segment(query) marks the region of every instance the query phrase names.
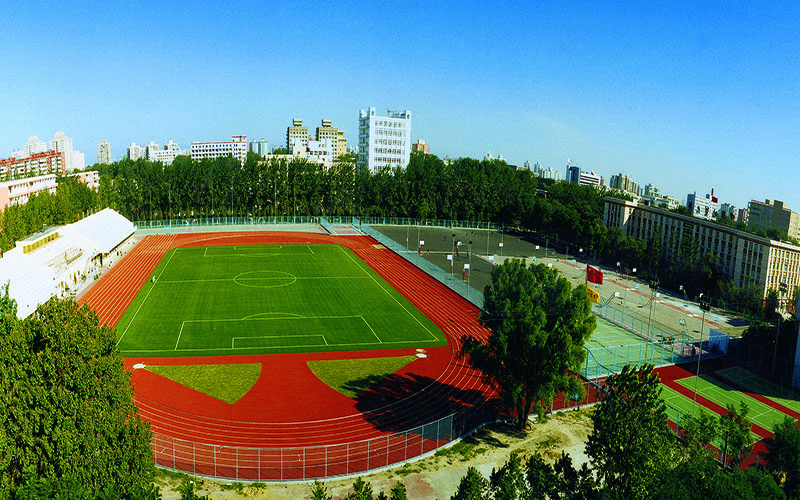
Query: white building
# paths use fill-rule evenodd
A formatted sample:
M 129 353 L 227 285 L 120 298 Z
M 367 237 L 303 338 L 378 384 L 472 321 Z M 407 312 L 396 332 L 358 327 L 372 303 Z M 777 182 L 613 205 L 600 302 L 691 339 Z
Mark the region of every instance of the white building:
M 687 195 L 687 199 L 686 206 L 692 213 L 696 217 L 708 220 L 716 220 L 717 218 L 719 208 L 718 205 L 718 200 L 714 195 L 714 190 L 712 189 L 711 195 L 707 194 L 703 197 L 698 196 L 695 192 Z
M 46 302 L 52 296 L 73 294 L 88 282 L 97 278 L 97 272 L 103 265 L 103 257 L 107 258 L 133 235 L 136 229 L 132 223 L 113 210 L 106 208 L 75 223 L 64 226 L 47 228 L 20 241 L 0 258 L 0 275 L 4 282 L 10 282 L 9 294 L 17 303 L 17 317 L 22 318 L 29 316 L 39 304 Z
M 69 172 L 78 169 L 83 169 L 85 165 L 85 159 L 83 153 L 73 150 L 73 144 L 72 139 L 68 137 L 60 130 L 49 143 L 49 150 L 64 153 L 66 169 Z
M 401 112 L 388 110 L 388 116 L 378 116 L 373 106 L 366 110 L 360 110 L 359 121 L 359 140 L 358 167 L 373 172 L 386 170 L 390 171 L 407 166 L 410 158 L 411 144 L 411 112 L 407 110 Z
M 47 143 L 43 141 L 39 140 L 38 136 L 31 136 L 28 140 L 26 145 L 20 153 L 21 153 L 19 157 L 30 157 L 36 154 L 44 153 L 48 151 Z
M 186 154 L 188 153 L 180 149 L 179 145 L 171 140 L 169 140 L 167 144 L 162 148 L 157 144 L 152 141 L 145 147 L 145 156 L 147 160 L 154 162 L 159 162 L 168 165 L 172 163 L 176 157 L 182 154 Z
M 146 158 L 146 146 L 138 145 L 132 141 L 127 149 L 127 156 L 131 161 L 135 161 L 141 158 Z
M 108 164 L 112 163 L 111 147 L 109 143 L 104 139 L 100 141 L 97 147 L 97 163 L 102 164 Z
M 570 183 L 576 183 L 581 185 L 598 186 L 603 185 L 603 179 L 599 174 L 595 174 L 592 170 L 591 172 L 584 171 L 576 165 L 573 165 L 568 161 L 566 175 L 566 181 Z
M 241 136 L 232 136 L 232 141 L 216 142 L 191 142 L 191 159 L 198 160 L 205 158 L 215 158 L 219 157 L 232 156 L 238 159 L 243 165 L 246 159 L 247 149 L 247 137 L 243 135 Z

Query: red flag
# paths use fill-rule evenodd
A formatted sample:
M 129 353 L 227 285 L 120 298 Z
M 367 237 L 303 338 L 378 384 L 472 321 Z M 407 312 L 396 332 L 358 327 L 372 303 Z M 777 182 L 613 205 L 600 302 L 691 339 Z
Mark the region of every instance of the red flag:
M 588 282 L 599 284 L 603 284 L 603 274 L 601 270 L 592 267 L 587 265 L 586 273 Z

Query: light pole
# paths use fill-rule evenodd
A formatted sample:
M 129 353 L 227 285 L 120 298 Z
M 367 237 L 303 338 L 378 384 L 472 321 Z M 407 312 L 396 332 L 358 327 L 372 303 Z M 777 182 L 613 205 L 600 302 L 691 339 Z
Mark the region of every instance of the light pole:
M 654 307 L 655 301 L 659 293 L 657 292 L 659 284 L 657 280 L 650 281 L 651 294 L 650 305 L 650 310 L 648 326 L 647 342 L 645 346 L 645 359 L 647 359 L 649 345 L 652 341 L 653 331 L 653 321 Z
M 456 247 L 455 248 L 456 243 L 455 239 L 456 235 L 455 233 L 452 233 L 452 250 L 451 254 L 455 255 L 455 251 Z
M 703 329 L 705 317 L 706 312 L 710 310 L 710 303 L 707 298 L 703 299 L 701 293 L 700 307 L 703 311 L 701 324 L 700 337 L 700 348 L 698 354 L 695 385 L 692 409 L 692 417 L 694 413 L 696 402 L 698 384 L 699 376 L 700 362 L 702 353 L 702 345 Z

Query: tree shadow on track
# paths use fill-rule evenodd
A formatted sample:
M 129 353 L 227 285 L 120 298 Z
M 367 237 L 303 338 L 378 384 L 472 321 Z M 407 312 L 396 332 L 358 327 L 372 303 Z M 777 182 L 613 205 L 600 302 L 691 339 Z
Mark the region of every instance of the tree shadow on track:
M 431 378 L 414 374 L 392 374 L 359 394 L 356 398 L 356 408 L 364 414 L 364 418 L 380 431 L 397 432 L 433 422 L 447 416 L 469 408 L 480 408 L 481 414 L 491 407 L 490 412 L 497 413 L 493 405 L 487 405 L 487 399 L 482 391 L 475 389 L 464 389 L 442 383 Z M 353 390 L 358 390 L 366 384 L 375 382 L 367 379 L 349 382 Z

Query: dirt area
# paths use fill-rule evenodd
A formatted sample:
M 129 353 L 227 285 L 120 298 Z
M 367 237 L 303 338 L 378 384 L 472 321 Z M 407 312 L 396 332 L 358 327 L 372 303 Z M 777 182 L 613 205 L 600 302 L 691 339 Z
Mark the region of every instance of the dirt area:
M 551 462 L 560 457 L 562 450 L 571 456 L 576 467 L 587 461 L 584 451 L 586 439 L 591 430 L 590 409 L 562 411 L 551 415 L 542 422 L 535 423 L 527 433 L 521 433 L 510 424 L 500 423 L 487 426 L 453 446 L 438 451 L 435 455 L 385 471 L 363 476 L 364 480 L 370 482 L 376 494 L 381 491 L 388 492 L 398 480 L 406 486 L 408 498 L 415 500 L 449 499 L 455 491 L 460 480 L 466 473 L 468 467 L 474 467 L 488 477 L 493 468 L 501 466 L 508 458 L 511 452 L 515 451 L 525 458 L 537 451 Z M 282 500 L 310 498 L 310 483 L 272 484 L 257 483 L 251 484 L 218 482 L 207 479 L 193 478 L 200 488 L 196 491 L 213 499 L 271 499 Z M 178 486 L 189 476 L 161 472 L 157 481 L 164 500 L 179 499 Z M 350 489 L 355 477 L 324 482 L 329 492 L 336 498 L 342 498 Z

